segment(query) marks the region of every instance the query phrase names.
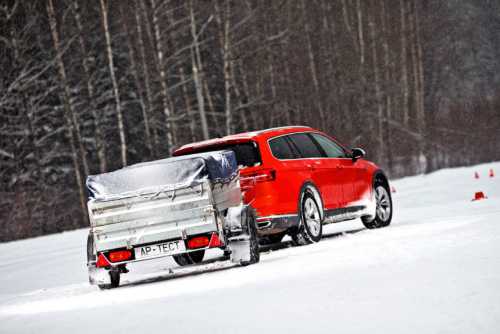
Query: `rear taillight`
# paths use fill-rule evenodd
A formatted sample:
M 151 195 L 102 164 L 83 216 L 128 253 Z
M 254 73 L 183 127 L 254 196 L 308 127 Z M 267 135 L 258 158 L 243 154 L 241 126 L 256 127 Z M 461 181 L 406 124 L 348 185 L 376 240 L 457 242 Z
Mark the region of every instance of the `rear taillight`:
M 209 247 L 212 248 L 220 247 L 222 244 L 218 234 L 219 233 L 213 232 L 210 240 Z
M 132 257 L 132 255 L 131 251 L 127 250 L 121 250 L 119 251 L 113 251 L 109 253 L 108 257 L 111 262 L 120 262 L 128 260 Z
M 102 253 L 100 254 L 99 255 L 96 263 L 96 267 L 100 268 L 105 267 L 111 266 L 109 262 L 103 254 Z
M 273 169 L 263 169 L 256 171 L 246 174 L 246 173 L 241 175 L 240 180 L 240 184 L 242 188 L 249 187 L 253 185 L 258 182 L 263 182 L 272 181 L 276 179 L 276 171 Z
M 187 246 L 189 249 L 193 249 L 204 248 L 208 246 L 210 242 L 209 238 L 206 236 L 197 236 L 199 237 L 194 237 L 188 240 L 187 245 Z

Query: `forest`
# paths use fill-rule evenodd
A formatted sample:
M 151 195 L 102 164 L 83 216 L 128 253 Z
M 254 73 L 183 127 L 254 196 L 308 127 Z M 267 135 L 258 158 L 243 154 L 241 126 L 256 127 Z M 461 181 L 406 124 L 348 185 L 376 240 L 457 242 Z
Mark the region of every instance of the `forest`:
M 114 170 L 134 163 L 168 157 L 174 149 L 186 143 L 242 132 L 287 125 L 309 125 L 334 136 L 347 146 L 365 148 L 368 158 L 381 165 L 392 178 L 431 172 L 437 169 L 500 159 L 500 1 L 495 0 L 95 0 L 0 0 L 0 241 L 30 237 L 88 226 L 85 182 L 86 176 Z

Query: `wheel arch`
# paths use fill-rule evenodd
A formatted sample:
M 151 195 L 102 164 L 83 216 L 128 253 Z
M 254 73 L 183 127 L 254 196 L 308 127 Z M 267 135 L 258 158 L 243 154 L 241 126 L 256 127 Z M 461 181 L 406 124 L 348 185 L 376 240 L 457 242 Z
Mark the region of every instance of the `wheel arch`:
M 311 193 L 314 198 L 318 204 L 319 206 L 322 221 L 325 217 L 325 214 L 324 203 L 320 192 L 318 188 L 312 181 L 308 180 L 302 184 L 302 185 L 300 189 L 299 196 L 297 204 L 297 214 L 300 215 L 301 213 L 301 208 L 303 195 L 308 192 Z
M 379 169 L 378 169 L 373 173 L 372 184 L 373 188 L 377 182 L 378 181 L 379 182 L 390 192 L 389 180 L 383 170 Z

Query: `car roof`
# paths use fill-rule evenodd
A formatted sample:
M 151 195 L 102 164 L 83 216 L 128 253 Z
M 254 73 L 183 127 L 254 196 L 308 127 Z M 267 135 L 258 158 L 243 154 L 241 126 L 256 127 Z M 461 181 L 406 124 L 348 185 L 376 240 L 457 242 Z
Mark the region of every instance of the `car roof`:
M 173 155 L 181 155 L 195 152 L 206 147 L 247 142 L 255 139 L 259 137 L 271 138 L 280 135 L 297 132 L 308 131 L 317 131 L 312 128 L 307 126 L 288 126 L 284 127 L 278 127 L 265 129 L 263 130 L 247 132 L 225 136 L 220 138 L 216 138 L 184 145 L 174 151 Z

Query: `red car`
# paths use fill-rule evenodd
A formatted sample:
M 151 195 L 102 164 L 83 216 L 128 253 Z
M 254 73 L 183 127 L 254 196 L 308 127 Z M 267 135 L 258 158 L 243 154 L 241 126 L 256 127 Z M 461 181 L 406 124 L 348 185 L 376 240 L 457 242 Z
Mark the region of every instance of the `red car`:
M 244 192 L 244 201 L 252 206 L 256 211 L 259 236 L 261 240 L 273 243 L 281 240 L 288 233 L 296 244 L 301 245 L 319 241 L 322 236 L 322 224 L 360 218 L 367 228 L 377 228 L 389 225 L 392 218 L 392 201 L 387 177 L 379 167 L 373 163 L 363 159 L 365 152 L 360 148 L 348 149 L 333 138 L 313 128 L 301 126 L 290 126 L 232 135 L 220 138 L 185 145 L 175 151 L 174 156 L 225 149 L 234 150 L 240 169 L 240 179 L 241 187 Z

